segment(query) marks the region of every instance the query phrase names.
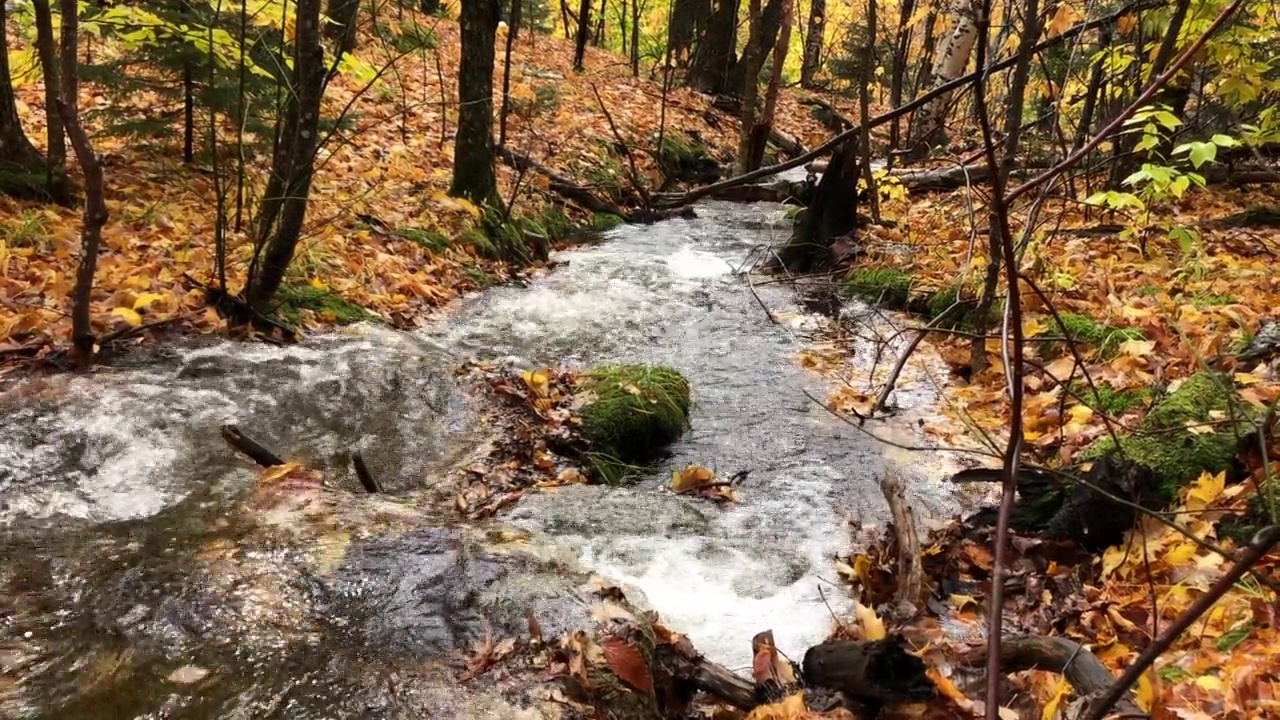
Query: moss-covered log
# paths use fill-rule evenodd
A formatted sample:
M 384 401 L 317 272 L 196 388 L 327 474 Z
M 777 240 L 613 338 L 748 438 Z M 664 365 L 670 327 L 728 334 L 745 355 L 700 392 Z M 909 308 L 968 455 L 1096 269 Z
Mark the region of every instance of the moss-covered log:
M 1179 490 L 1205 472 L 1233 471 L 1241 444 L 1253 436 L 1256 413 L 1235 394 L 1229 379 L 1215 372 L 1201 372 L 1190 377 L 1156 403 L 1134 431 L 1100 439 L 1078 456 L 1074 465 L 1058 473 L 1030 468 L 1019 477 L 1019 496 L 1012 520 L 1018 530 L 1042 532 L 1052 538 L 1072 539 L 1091 549 L 1103 548 L 1118 542 L 1136 520 L 1133 507 L 1112 501 L 1108 494 L 1156 511 L 1165 508 L 1176 498 Z M 996 479 L 978 472 L 956 480 Z M 979 514 L 991 518 L 990 511 Z
M 645 365 L 614 365 L 597 368 L 584 374 L 583 391 L 589 400 L 581 409 L 580 435 L 587 443 L 586 458 L 604 482 L 616 482 L 631 470 L 652 461 L 684 432 L 691 404 L 690 385 L 681 373 L 669 367 Z

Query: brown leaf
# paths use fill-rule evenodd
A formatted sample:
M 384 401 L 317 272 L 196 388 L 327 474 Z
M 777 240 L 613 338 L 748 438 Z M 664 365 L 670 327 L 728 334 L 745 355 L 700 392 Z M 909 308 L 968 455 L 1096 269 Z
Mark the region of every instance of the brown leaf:
M 617 636 L 610 635 L 602 639 L 600 643 L 607 663 L 610 669 L 629 686 L 645 694 L 652 693 L 651 672 L 641 652 L 635 644 Z

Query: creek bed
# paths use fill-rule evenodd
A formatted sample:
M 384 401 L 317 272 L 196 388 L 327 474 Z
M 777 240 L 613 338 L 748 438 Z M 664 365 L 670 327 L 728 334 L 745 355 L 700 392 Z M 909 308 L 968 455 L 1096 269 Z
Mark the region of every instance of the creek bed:
M 751 635 L 771 627 L 781 649 L 794 657 L 824 637 L 848 601 L 838 584 L 831 558 L 849 548 L 851 529 L 886 515 L 876 483 L 886 461 L 883 449 L 809 400 L 827 394 L 829 382 L 794 362 L 807 334 L 823 320 L 803 310 L 787 286 L 757 283 L 753 291 L 735 270 L 754 247 L 780 240 L 788 226 L 778 205 L 698 204 L 696 218 L 617 228 L 601 245 L 560 254 L 567 264 L 522 286 L 496 287 L 456 305 L 435 325 L 415 334 L 361 325 L 285 348 L 206 340 L 170 345 L 92 375 L 31 379 L 0 395 L 0 551 L 6 556 L 0 587 L 0 717 L 88 717 L 108 706 L 120 717 L 517 717 L 484 682 L 453 690 L 446 667 L 488 632 L 517 632 L 531 611 L 549 634 L 587 616 L 577 588 L 590 571 L 616 581 L 713 659 L 733 667 L 748 666 Z M 504 517 L 484 526 L 461 524 L 450 510 L 453 465 L 482 442 L 473 401 L 453 383 L 452 368 L 460 357 L 509 358 L 526 365 L 650 362 L 671 365 L 688 375 L 695 395 L 690 431 L 653 475 L 627 487 L 571 487 L 531 493 Z M 217 429 L 226 422 L 309 464 L 329 468 L 336 488 L 309 489 L 310 505 L 266 508 L 246 500 L 257 473 L 227 448 Z M 664 490 L 672 469 L 689 463 L 749 474 L 738 505 L 718 506 Z M 944 517 L 956 509 L 956 498 L 937 473 L 912 474 L 910 490 L 926 516 Z M 359 495 L 347 461 L 358 448 L 390 492 L 376 498 Z M 175 671 L 193 667 L 208 673 L 197 681 Z

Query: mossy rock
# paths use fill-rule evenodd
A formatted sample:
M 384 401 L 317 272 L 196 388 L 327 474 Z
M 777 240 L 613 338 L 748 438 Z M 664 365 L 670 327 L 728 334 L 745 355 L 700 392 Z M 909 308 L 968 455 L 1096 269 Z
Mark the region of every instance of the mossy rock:
M 308 284 L 283 284 L 276 292 L 275 299 L 278 303 L 274 312 L 275 316 L 285 323 L 291 325 L 299 325 L 302 319 L 302 311 L 307 310 L 312 311 L 323 320 L 343 324 L 351 324 L 356 322 L 379 319 L 378 317 L 359 305 L 348 300 L 329 290 L 318 288 Z
M 1156 403 L 1133 433 L 1119 439 L 1123 457 L 1152 471 L 1156 485 L 1155 500 L 1166 505 L 1175 498 L 1179 489 L 1205 471 L 1215 473 L 1228 470 L 1234 465 L 1241 440 L 1253 432 L 1255 412 L 1235 395 L 1229 380 L 1217 373 L 1201 372 L 1189 377 L 1174 391 Z M 1117 449 L 1115 439 L 1106 436 L 1088 448 L 1081 456 L 1082 460 L 1094 459 Z
M 844 287 L 845 293 L 893 309 L 906 309 L 909 303 L 912 280 L 911 276 L 894 268 L 882 267 L 864 267 L 851 270 L 846 276 Z
M 691 401 L 689 382 L 681 373 L 669 367 L 649 365 L 612 365 L 594 369 L 584 374 L 581 390 L 591 398 L 580 410 L 580 434 L 587 443 L 586 457 L 603 482 L 616 483 L 633 470 L 657 458 L 660 452 L 682 435 L 686 427 Z

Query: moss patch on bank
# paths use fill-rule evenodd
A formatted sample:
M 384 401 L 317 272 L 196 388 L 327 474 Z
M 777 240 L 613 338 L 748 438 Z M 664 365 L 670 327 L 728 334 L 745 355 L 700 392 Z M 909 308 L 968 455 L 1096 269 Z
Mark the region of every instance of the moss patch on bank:
M 344 298 L 330 290 L 307 284 L 285 284 L 278 289 L 275 298 L 278 303 L 274 311 L 276 317 L 290 326 L 298 326 L 302 322 L 304 312 L 314 313 L 319 320 L 344 325 L 362 321 L 380 319 L 361 306 Z
M 686 428 L 691 399 L 689 382 L 681 373 L 669 367 L 646 365 L 611 365 L 594 369 L 583 374 L 581 393 L 587 400 L 581 409 L 579 431 L 588 446 L 583 454 L 594 471 L 607 483 L 616 483 L 633 470 L 655 459 L 662 450 L 680 437 Z
M 1172 501 L 1181 487 L 1205 471 L 1215 473 L 1229 470 L 1235 461 L 1241 439 L 1252 432 L 1254 413 L 1233 392 L 1227 379 L 1217 373 L 1201 372 L 1186 379 L 1179 387 L 1156 403 L 1133 433 L 1120 439 L 1120 447 L 1125 457 L 1151 470 L 1156 478 L 1157 501 L 1166 504 Z M 1116 440 L 1105 436 L 1083 452 L 1082 459 L 1089 460 L 1116 449 Z

